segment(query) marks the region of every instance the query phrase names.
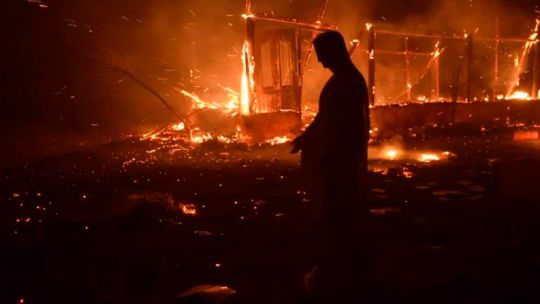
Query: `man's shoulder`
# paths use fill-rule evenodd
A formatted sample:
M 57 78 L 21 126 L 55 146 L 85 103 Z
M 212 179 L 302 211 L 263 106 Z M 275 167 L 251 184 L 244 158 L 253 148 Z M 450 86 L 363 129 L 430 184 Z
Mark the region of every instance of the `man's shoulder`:
M 361 73 L 361 72 L 356 69 L 353 70 L 349 72 L 343 80 L 348 85 L 352 86 L 356 88 L 367 88 L 366 82 L 364 77 Z

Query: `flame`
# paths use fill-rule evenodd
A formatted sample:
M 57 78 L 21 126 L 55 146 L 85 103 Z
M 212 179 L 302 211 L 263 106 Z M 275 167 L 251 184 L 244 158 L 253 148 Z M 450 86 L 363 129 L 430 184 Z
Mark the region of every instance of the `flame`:
M 537 131 L 515 131 L 513 135 L 513 140 L 516 141 L 536 140 L 539 138 L 539 132 Z
M 384 158 L 391 160 L 396 160 L 400 154 L 402 154 L 403 153 L 399 150 L 395 148 L 388 148 L 384 150 L 383 153 Z
M 291 141 L 291 138 L 287 136 L 282 136 L 280 137 L 276 137 L 265 141 L 265 143 L 267 143 L 271 145 L 277 145 L 286 143 Z
M 180 206 L 180 208 L 183 214 L 192 216 L 197 215 L 197 210 L 195 205 L 190 203 L 181 203 Z
M 251 8 L 252 6 L 251 0 L 246 0 L 245 5 L 245 9 L 246 13 L 242 15 L 244 18 L 250 18 L 248 17 L 253 16 Z M 244 17 L 245 15 L 246 17 Z
M 433 58 L 435 58 L 435 59 L 441 56 L 442 53 L 440 47 L 439 48 L 440 44 L 440 41 L 437 41 L 434 48 L 435 50 L 432 54 Z
M 390 150 L 385 153 L 385 154 L 387 158 L 392 159 L 396 159 L 398 155 L 399 152 L 396 150 Z
M 441 159 L 440 156 L 437 155 L 433 153 L 422 153 L 418 159 L 418 160 L 422 162 L 428 162 L 438 161 Z
M 242 57 L 243 71 L 241 81 L 241 94 L 239 110 L 240 114 L 245 115 L 250 114 L 250 108 L 251 100 L 253 96 L 250 92 L 253 92 L 254 87 L 253 74 L 254 68 L 254 64 L 250 54 L 250 46 L 248 40 L 244 44 L 242 51 Z
M 519 85 L 520 81 L 520 76 L 525 68 L 526 62 L 529 54 L 532 48 L 538 41 L 537 39 L 540 28 L 540 19 L 536 19 L 536 24 L 534 29 L 529 37 L 529 40 L 526 42 L 521 55 L 519 58 L 516 55 L 515 64 L 515 69 L 513 75 L 511 84 L 507 92 L 507 96 L 511 94 L 515 88 Z M 522 98 L 515 98 L 518 99 L 524 99 Z
M 220 105 L 216 103 L 212 102 L 207 102 L 201 99 L 200 97 L 193 93 L 188 92 L 184 90 L 179 90 L 180 93 L 185 96 L 189 98 L 194 102 L 195 108 L 200 109 L 208 108 L 212 109 L 216 109 L 220 108 Z
M 220 110 L 227 114 L 231 115 L 235 115 L 238 111 L 239 100 L 239 93 L 230 88 L 219 86 L 228 93 L 228 100 L 224 102 L 209 102 L 204 100 L 195 94 L 178 88 L 172 88 L 184 96 L 188 97 L 192 100 L 194 109 L 209 109 Z
M 185 124 L 182 122 L 179 123 L 172 126 L 172 129 L 176 131 L 181 131 L 185 129 Z
M 522 91 L 515 91 L 513 94 L 507 97 L 508 100 L 530 100 L 532 99 L 530 95 L 526 92 Z
M 214 139 L 214 137 L 209 133 L 203 133 L 205 134 L 197 135 L 192 135 L 191 140 L 192 143 L 199 144 Z

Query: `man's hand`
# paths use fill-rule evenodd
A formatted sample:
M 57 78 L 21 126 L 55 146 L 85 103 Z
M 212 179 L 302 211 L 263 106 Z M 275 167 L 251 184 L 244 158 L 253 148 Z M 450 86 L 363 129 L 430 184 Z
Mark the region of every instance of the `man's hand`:
M 302 134 L 294 139 L 291 144 L 292 146 L 292 148 L 290 152 L 291 154 L 295 154 L 302 150 L 304 142 L 304 135 Z

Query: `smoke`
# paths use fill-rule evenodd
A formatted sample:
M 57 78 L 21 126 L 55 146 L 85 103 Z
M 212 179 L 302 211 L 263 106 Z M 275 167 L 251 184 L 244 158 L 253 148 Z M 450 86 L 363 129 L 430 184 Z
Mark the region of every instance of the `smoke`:
M 173 0 L 46 0 L 47 8 L 40 8 L 30 2 L 11 4 L 10 31 L 11 50 L 5 55 L 12 59 L 7 68 L 8 74 L 16 76 L 9 80 L 6 89 L 1 93 L 12 119 L 42 120 L 54 124 L 82 127 L 98 124 L 129 127 L 146 124 L 157 125 L 174 121 L 174 117 L 150 94 L 121 74 L 91 59 L 99 58 L 110 64 L 128 68 L 141 79 L 153 87 L 181 112 L 189 110 L 190 101 L 173 88 L 184 89 L 195 92 L 205 100 L 218 101 L 227 97 L 227 91 L 223 87 L 239 90 L 241 69 L 240 51 L 245 37 L 244 21 L 240 16 L 244 11 L 244 0 L 177 1 Z M 323 22 L 338 25 L 347 40 L 360 38 L 361 46 L 352 58 L 362 72 L 366 73 L 366 36 L 359 36 L 366 22 L 372 22 L 379 28 L 430 34 L 450 34 L 476 31 L 477 36 L 495 37 L 495 18 L 499 18 L 501 36 L 527 37 L 534 17 L 533 4 L 508 1 L 470 0 L 428 2 L 419 0 L 405 2 L 394 0 L 368 1 L 330 0 Z M 252 9 L 256 12 L 309 20 L 314 20 L 323 1 L 303 0 L 253 0 Z M 403 58 L 380 55 L 377 66 L 377 92 L 382 100 L 390 100 L 405 88 Z M 440 41 L 446 51 L 441 60 L 441 89 L 443 94 L 448 94 L 452 76 L 463 54 L 462 42 Z M 303 98 L 306 103 L 315 104 L 322 86 L 330 74 L 317 63 L 316 56 L 312 56 L 306 69 Z M 475 48 L 477 85 L 478 96 L 489 86 L 492 69 L 484 68 L 493 62 L 490 43 L 478 41 Z M 523 46 L 515 43 L 501 45 L 501 78 L 513 63 L 513 55 Z M 377 48 L 402 51 L 403 39 L 378 35 Z M 411 39 L 411 48 L 419 52 L 432 52 L 436 40 Z M 413 78 L 422 74 L 425 63 L 424 58 L 412 58 L 411 73 Z M 414 89 L 416 95 L 430 95 L 430 82 L 426 80 Z

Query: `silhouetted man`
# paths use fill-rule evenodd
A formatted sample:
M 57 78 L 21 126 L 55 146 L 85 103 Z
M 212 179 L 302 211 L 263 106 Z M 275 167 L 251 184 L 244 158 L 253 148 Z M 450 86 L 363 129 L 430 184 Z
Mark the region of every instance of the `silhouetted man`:
M 317 211 L 316 215 L 321 227 L 322 252 L 317 266 L 305 276 L 304 282 L 308 291 L 316 293 L 342 293 L 340 289 L 344 286 L 342 281 L 350 281 L 350 261 L 357 258 L 358 241 L 361 236 L 365 205 L 364 192 L 367 170 L 367 146 L 369 138 L 369 113 L 368 90 L 364 78 L 351 61 L 344 39 L 339 32 L 329 31 L 319 35 L 314 41 L 315 50 L 319 61 L 324 67 L 330 69 L 333 74 L 322 90 L 319 102 L 319 111 L 314 120 L 304 133 L 294 140 L 291 154 L 302 150 L 301 163 L 308 192 Z

